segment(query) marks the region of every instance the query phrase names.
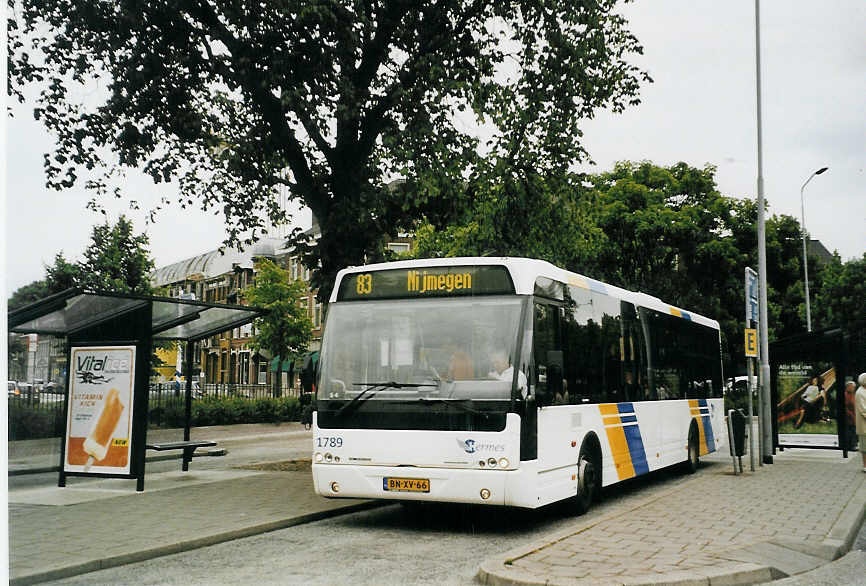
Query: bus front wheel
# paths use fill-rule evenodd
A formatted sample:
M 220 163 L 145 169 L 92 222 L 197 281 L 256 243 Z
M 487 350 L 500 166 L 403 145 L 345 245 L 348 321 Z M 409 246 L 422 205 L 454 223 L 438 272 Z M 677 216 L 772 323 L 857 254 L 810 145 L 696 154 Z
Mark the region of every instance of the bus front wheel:
M 587 512 L 591 506 L 593 501 L 598 495 L 600 484 L 600 479 L 601 469 L 599 460 L 595 451 L 590 446 L 585 443 L 581 448 L 578 465 L 576 504 L 577 514 L 581 515 Z

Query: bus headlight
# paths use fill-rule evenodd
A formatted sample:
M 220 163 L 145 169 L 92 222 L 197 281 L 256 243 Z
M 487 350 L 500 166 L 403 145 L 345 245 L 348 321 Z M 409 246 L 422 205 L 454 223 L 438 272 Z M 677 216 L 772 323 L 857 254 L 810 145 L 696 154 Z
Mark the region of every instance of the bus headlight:
M 340 492 L 340 488 L 339 484 L 335 481 L 330 483 L 330 487 L 331 491 L 335 493 L 339 493 Z
M 330 463 L 333 459 L 333 455 L 330 453 L 326 453 L 324 457 L 325 461 Z
M 509 462 L 507 458 L 501 458 L 498 463 L 500 468 L 506 469 L 508 468 L 510 463 Z
M 314 459 L 316 463 L 321 463 L 323 460 L 323 454 L 318 452 L 314 454 Z
M 481 495 L 482 500 L 487 500 L 489 499 L 491 495 L 491 491 L 490 490 L 486 488 L 482 488 L 480 492 L 480 497 Z
M 497 464 L 497 463 L 496 459 L 491 457 L 487 461 L 488 466 L 492 468 L 495 468 Z

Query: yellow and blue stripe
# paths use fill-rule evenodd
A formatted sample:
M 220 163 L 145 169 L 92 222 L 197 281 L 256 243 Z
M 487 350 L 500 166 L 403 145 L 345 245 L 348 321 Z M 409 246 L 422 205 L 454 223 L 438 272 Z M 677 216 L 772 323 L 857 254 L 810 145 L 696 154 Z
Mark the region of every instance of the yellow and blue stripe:
M 608 442 L 613 458 L 619 481 L 649 472 L 649 468 L 636 414 L 632 403 L 610 403 L 599 405 Z
M 687 312 L 673 307 L 669 307 L 670 314 L 674 316 L 679 317 L 688 321 L 692 321 L 691 315 Z
M 706 399 L 691 399 L 689 403 L 692 417 L 697 421 L 700 444 L 700 455 L 704 455 L 715 451 L 714 435 L 710 418 L 710 409 Z

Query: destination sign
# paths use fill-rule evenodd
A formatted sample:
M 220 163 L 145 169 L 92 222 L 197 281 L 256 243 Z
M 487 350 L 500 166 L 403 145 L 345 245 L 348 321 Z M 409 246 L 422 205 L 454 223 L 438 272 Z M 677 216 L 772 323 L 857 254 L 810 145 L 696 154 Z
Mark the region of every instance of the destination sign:
M 503 294 L 514 293 L 514 288 L 509 274 L 506 268 L 501 266 L 448 266 L 382 270 L 350 274 L 343 277 L 337 297 L 338 301 L 349 300 L 457 296 Z

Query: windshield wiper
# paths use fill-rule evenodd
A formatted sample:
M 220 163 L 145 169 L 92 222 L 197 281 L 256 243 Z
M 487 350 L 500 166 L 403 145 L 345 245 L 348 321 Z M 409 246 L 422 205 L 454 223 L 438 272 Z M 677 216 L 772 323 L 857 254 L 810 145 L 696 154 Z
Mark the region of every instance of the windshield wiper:
M 437 384 L 421 383 L 400 383 L 393 380 L 388 382 L 364 383 L 352 383 L 355 385 L 368 385 L 359 394 L 354 397 L 337 411 L 337 415 L 342 415 L 348 411 L 352 411 L 360 407 L 360 405 L 373 397 L 381 391 L 390 388 L 394 388 L 398 389 L 407 388 L 432 387 L 438 386 Z
M 488 413 L 475 409 L 467 405 L 466 403 L 471 403 L 472 399 L 458 399 L 438 398 L 420 397 L 416 402 L 427 403 L 435 403 L 444 404 L 455 407 L 461 410 L 474 415 L 481 415 L 484 419 L 488 419 Z

